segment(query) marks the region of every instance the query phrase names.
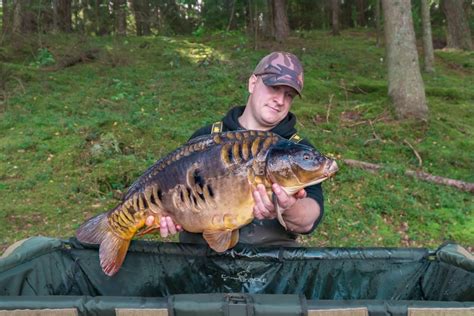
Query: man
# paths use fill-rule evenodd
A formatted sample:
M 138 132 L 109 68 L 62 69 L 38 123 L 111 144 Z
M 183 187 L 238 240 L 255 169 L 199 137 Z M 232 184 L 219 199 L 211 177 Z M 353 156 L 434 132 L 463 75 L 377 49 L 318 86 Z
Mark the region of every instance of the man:
M 245 107 L 236 107 L 230 110 L 222 121 L 202 128 L 195 132 L 191 138 L 212 133 L 216 129 L 223 132 L 243 129 L 269 131 L 276 133 L 285 138 L 298 141 L 302 143 L 313 147 L 309 142 L 297 136 L 295 127 L 296 117 L 290 111 L 293 100 L 296 95 L 300 95 L 303 87 L 303 70 L 300 62 L 295 55 L 284 52 L 273 52 L 261 60 L 250 77 L 248 83 L 249 96 Z M 284 229 L 277 220 L 275 208 L 271 199 L 267 194 L 264 186 L 261 183 L 253 193 L 255 204 L 254 209 L 255 221 L 241 228 L 239 242 L 248 244 L 261 245 L 276 245 L 289 246 L 296 245 L 297 234 L 306 234 L 313 231 L 322 217 L 323 211 L 323 198 L 322 189 L 320 184 L 308 187 L 291 196 L 287 195 L 278 184 L 273 184 L 272 189 L 277 198 L 278 203 L 283 210 L 283 218 L 287 225 L 288 230 Z M 160 224 L 160 235 L 164 237 L 180 232 L 180 242 L 204 243 L 202 235 L 183 231 L 179 225 L 175 225 L 170 217 L 162 217 Z M 154 217 L 149 217 L 146 224 L 151 226 Z

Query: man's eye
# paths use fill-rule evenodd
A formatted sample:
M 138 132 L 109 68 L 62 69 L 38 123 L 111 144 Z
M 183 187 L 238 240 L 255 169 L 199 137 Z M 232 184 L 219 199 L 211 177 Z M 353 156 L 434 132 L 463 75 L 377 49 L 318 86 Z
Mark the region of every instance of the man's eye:
M 287 98 L 288 96 L 291 100 L 292 99 L 296 96 L 292 93 L 287 93 Z

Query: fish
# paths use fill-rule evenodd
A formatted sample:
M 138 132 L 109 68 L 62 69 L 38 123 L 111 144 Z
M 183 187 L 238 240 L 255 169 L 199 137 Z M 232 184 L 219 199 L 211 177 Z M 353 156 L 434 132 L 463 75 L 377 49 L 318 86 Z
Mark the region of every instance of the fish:
M 263 184 L 272 198 L 272 183 L 278 183 L 287 194 L 294 194 L 305 187 L 319 183 L 334 175 L 338 169 L 336 161 L 323 155 L 311 147 L 290 141 L 270 132 L 247 130 L 216 133 L 194 138 L 156 162 L 143 173 L 130 187 L 118 205 L 107 212 L 99 214 L 85 221 L 76 232 L 76 237 L 82 244 L 99 244 L 99 256 L 101 268 L 106 275 L 112 276 L 118 272 L 123 263 L 131 241 L 135 235 L 143 235 L 159 229 L 160 217 L 169 216 L 186 231 L 202 234 L 209 247 L 218 252 L 223 252 L 235 246 L 239 239 L 239 228 L 249 224 L 254 218 L 253 210 L 254 202 L 252 194 L 258 184 Z M 276 203 L 277 217 L 281 224 L 286 228 L 280 209 Z M 153 216 L 155 224 L 146 227 L 145 222 L 148 216 Z

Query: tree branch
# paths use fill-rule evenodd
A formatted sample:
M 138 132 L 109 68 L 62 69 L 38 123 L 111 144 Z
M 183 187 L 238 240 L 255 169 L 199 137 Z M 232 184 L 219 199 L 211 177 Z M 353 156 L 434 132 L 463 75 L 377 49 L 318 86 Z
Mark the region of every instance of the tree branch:
M 406 143 L 412 150 L 417 158 L 419 163 L 419 167 L 421 167 L 423 162 L 422 161 L 421 156 L 419 154 L 411 144 L 412 143 L 410 143 L 405 139 L 404 138 L 404 143 Z
M 474 193 L 474 183 L 471 183 L 453 179 L 437 176 L 427 173 L 419 171 L 415 171 L 407 169 L 404 173 L 405 175 L 429 182 L 454 187 L 460 190 L 472 193 Z M 349 159 L 343 159 L 344 163 L 352 167 L 360 168 L 368 171 L 374 173 L 384 168 L 384 166 L 379 164 L 375 164 L 362 161 L 355 160 Z
M 326 122 L 329 123 L 330 109 L 331 111 L 332 100 L 334 96 L 332 93 L 330 96 L 329 103 L 327 107 L 326 118 Z

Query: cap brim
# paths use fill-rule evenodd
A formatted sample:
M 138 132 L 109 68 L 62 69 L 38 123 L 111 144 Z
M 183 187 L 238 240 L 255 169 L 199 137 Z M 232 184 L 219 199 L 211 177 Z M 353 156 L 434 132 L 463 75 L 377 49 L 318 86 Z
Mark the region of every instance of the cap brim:
M 283 85 L 288 86 L 294 89 L 300 97 L 302 97 L 301 92 L 299 85 L 294 82 L 295 81 L 280 79 L 275 79 L 276 75 L 269 75 L 265 76 L 262 76 L 262 80 L 265 85 L 270 86 L 274 86 Z

